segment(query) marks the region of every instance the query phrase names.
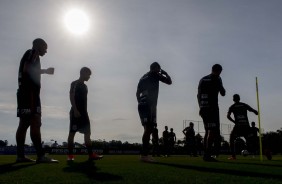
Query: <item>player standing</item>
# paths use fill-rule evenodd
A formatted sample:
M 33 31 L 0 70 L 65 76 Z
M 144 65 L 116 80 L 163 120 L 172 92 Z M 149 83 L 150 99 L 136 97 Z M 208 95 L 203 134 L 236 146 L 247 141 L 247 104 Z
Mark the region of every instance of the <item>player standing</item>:
M 227 159 L 234 160 L 236 159 L 235 148 L 235 142 L 234 142 L 236 138 L 242 136 L 246 139 L 247 145 L 249 145 L 250 126 L 249 123 L 247 113 L 247 111 L 253 112 L 254 114 L 258 115 L 258 112 L 252 108 L 248 105 L 244 103 L 240 102 L 240 97 L 238 94 L 234 94 L 233 97 L 234 104 L 230 106 L 230 107 L 227 114 L 227 118 L 235 124 L 235 126 L 234 126 L 230 136 L 230 145 L 232 156 L 229 158 Z M 233 113 L 234 119 L 231 116 L 232 112 Z
M 26 51 L 24 55 L 21 60 L 19 70 L 18 77 L 17 106 L 17 116 L 20 119 L 18 128 L 16 133 L 17 151 L 17 158 L 16 162 L 35 162 L 35 160 L 25 157 L 24 150 L 24 146 L 26 135 L 27 130 L 30 126 L 30 136 L 37 153 L 37 163 L 55 163 L 59 162 L 45 156 L 45 153 L 42 147 L 41 134 L 40 127 L 41 129 L 41 103 L 40 99 L 41 79 L 41 74 L 47 74 L 52 75 L 54 72 L 54 68 L 41 69 L 40 57 L 44 56 L 47 52 L 47 44 L 42 38 L 38 38 L 33 41 L 33 45 L 32 49 Z
M 188 127 L 187 127 L 182 131 L 185 136 L 185 146 L 189 155 L 192 156 L 196 157 L 197 156 L 196 143 L 195 135 L 194 124 L 193 122 L 190 122 Z
M 89 80 L 90 79 L 91 71 L 88 67 L 83 67 L 80 71 L 80 76 L 78 80 L 71 82 L 70 95 L 71 108 L 70 113 L 70 126 L 68 140 L 68 151 L 69 151 L 67 160 L 71 161 L 74 160 L 73 150 L 74 146 L 74 139 L 76 132 L 79 132 L 84 134 L 84 138 L 89 157 L 88 161 L 97 160 L 103 158 L 103 156 L 101 156 L 95 153 L 93 153 L 92 149 L 92 145 L 90 137 L 91 135 L 90 122 L 87 109 L 87 99 L 88 89 L 84 82 Z
M 144 131 L 142 139 L 143 147 L 141 156 L 139 160 L 146 162 L 153 162 L 152 158 L 148 156 L 149 150 L 149 145 L 150 137 L 154 129 L 157 125 L 157 105 L 159 89 L 159 81 L 169 85 L 173 83 L 172 82 L 170 76 L 163 70 L 162 70 L 160 65 L 156 61 L 150 65 L 150 71 L 143 76 L 139 81 L 136 94 L 137 99 L 138 103 L 138 110 L 141 121 L 144 128 Z
M 211 156 L 212 148 L 213 143 L 216 148 L 215 152 L 219 152 L 220 142 L 221 139 L 220 134 L 220 121 L 219 116 L 218 97 L 218 93 L 225 97 L 225 92 L 220 75 L 222 71 L 222 66 L 218 64 L 213 65 L 211 74 L 204 77 L 200 80 L 198 88 L 198 92 L 197 97 L 200 109 L 199 113 L 203 120 L 205 129 L 204 146 L 204 154 L 203 161 L 218 161 Z
M 168 126 L 165 126 L 165 129 L 162 134 L 163 144 L 163 155 L 165 156 L 169 156 L 169 137 Z

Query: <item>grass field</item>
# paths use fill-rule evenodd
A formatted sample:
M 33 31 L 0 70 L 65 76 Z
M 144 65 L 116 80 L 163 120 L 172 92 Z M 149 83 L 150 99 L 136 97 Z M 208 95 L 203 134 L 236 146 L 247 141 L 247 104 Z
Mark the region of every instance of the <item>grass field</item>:
M 137 184 L 142 183 L 149 184 L 153 183 L 160 184 L 174 184 L 207 183 L 211 184 L 214 183 L 218 184 L 223 183 L 238 183 L 242 184 L 263 183 L 267 184 L 282 183 L 282 156 L 274 156 L 272 161 L 264 160 L 262 163 L 258 158 L 253 158 L 249 156 L 245 157 L 240 157 L 235 161 L 231 161 L 227 160 L 227 156 L 221 156 L 218 163 L 209 163 L 202 161 L 201 157 L 176 156 L 165 158 L 156 158 L 157 162 L 152 164 L 139 162 L 139 155 L 107 155 L 101 160 L 92 163 L 86 162 L 88 156 L 77 156 L 73 163 L 67 163 L 65 155 L 52 155 L 52 157 L 59 160 L 60 164 L 29 164 L 31 163 L 17 164 L 14 163 L 16 156 L 0 155 L 0 183 L 49 183 L 53 184 L 60 183 L 118 183 L 122 184 L 127 183 L 132 183 Z

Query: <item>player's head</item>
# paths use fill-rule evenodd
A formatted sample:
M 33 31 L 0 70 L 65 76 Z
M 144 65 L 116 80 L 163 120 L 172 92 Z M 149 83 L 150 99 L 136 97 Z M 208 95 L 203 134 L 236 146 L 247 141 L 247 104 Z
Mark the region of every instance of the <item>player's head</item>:
M 235 102 L 239 102 L 240 100 L 240 96 L 238 94 L 234 94 L 233 97 L 233 101 Z
M 83 67 L 82 69 L 81 67 L 80 74 L 80 78 L 84 81 L 88 81 L 90 77 L 91 73 L 91 70 L 87 67 Z
M 47 48 L 48 48 L 47 44 L 43 39 L 39 38 L 35 39 L 33 42 L 33 46 L 32 48 L 36 50 L 36 52 L 37 50 L 40 56 L 46 55 L 44 54 L 47 53 Z
M 150 71 L 153 72 L 157 73 L 160 72 L 161 68 L 161 67 L 158 62 L 153 62 L 150 66 Z
M 168 126 L 165 126 L 165 130 L 168 130 Z
M 190 122 L 189 125 L 190 127 L 194 127 L 194 123 L 192 122 Z
M 222 70 L 222 66 L 220 64 L 216 64 L 212 66 L 212 74 L 219 76 L 221 74 Z
M 173 132 L 173 128 L 170 128 L 170 131 Z
M 251 122 L 251 126 L 254 127 L 255 127 L 255 122 Z

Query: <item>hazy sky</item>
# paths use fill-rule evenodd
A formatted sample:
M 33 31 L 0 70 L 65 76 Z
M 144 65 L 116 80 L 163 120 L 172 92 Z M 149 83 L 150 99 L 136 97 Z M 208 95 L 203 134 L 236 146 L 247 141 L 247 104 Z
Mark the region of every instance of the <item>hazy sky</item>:
M 0 77 L 1 81 L 0 90 L 0 140 L 6 140 L 15 145 L 15 134 L 18 122 L 16 115 L 16 103 L 17 75 L 20 60 L 26 50 L 31 48 L 33 39 L 40 37 L 46 40 L 48 44 L 48 52 L 41 60 L 42 68 L 55 67 L 55 76 L 43 75 L 41 94 L 43 111 L 42 124 L 42 139 L 47 142 L 53 139 L 60 143 L 67 140 L 69 121 L 68 113 L 70 108 L 69 95 L 70 83 L 78 78 L 80 67 L 89 66 L 93 72 L 90 80 L 86 83 L 88 87 L 88 109 L 91 120 L 92 132 L 92 139 L 119 140 L 133 142 L 141 142 L 141 136 L 143 131 L 137 111 L 137 103 L 135 95 L 137 84 L 141 76 L 148 71 L 150 64 L 154 61 L 158 61 L 164 70 L 168 71 L 174 83 L 170 86 L 160 83 L 160 89 L 158 105 L 158 124 L 160 133 L 165 125 L 174 128 L 177 138 L 183 138 L 183 119 L 202 121 L 198 114 L 198 106 L 196 96 L 199 79 L 210 73 L 213 64 L 219 63 L 223 66 L 222 79 L 227 93 L 225 97 L 219 97 L 221 123 L 223 124 L 223 133 L 229 133 L 225 128 L 232 123 L 227 120 L 226 115 L 229 106 L 233 104 L 232 97 L 234 93 L 240 94 L 242 101 L 257 109 L 255 82 L 255 76 L 259 79 L 261 114 L 261 124 L 264 131 L 275 131 L 282 127 L 281 123 L 282 85 L 280 80 L 282 65 L 281 59 L 282 31 L 282 1 L 278 0 L 166 0 L 93 0 L 89 1 L 45 0 L 6 1 L 2 0 L 0 4 Z M 64 15 L 73 8 L 81 9 L 87 14 L 90 20 L 90 28 L 84 35 L 75 35 L 68 30 L 64 22 Z M 249 113 L 249 121 L 257 121 L 257 116 Z M 77 134 L 76 141 L 82 142 L 82 134 Z M 29 133 L 26 142 L 30 143 Z M 202 123 L 199 130 L 202 131 Z

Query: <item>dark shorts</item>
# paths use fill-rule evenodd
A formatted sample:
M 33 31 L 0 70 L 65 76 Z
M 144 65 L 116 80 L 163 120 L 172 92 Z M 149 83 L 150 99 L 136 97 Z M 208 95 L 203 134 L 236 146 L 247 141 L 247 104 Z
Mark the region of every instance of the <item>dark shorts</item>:
M 206 130 L 219 130 L 220 128 L 219 110 L 218 108 L 202 108 L 200 112 L 201 117 L 202 117 L 205 129 Z
M 250 127 L 248 126 L 237 126 L 235 125 L 231 133 L 232 136 L 237 137 L 242 137 L 249 138 L 250 136 Z
M 41 115 L 41 104 L 40 97 L 38 92 L 28 91 L 24 91 L 18 90 L 17 95 L 17 117 L 26 117 L 31 116 L 36 114 Z
M 148 126 L 155 126 L 157 125 L 156 116 L 157 110 L 156 106 L 151 106 L 146 103 L 139 103 L 138 106 L 138 110 L 141 122 L 143 126 L 147 125 Z
M 91 132 L 90 126 L 90 122 L 89 118 L 88 113 L 81 113 L 81 116 L 77 118 L 75 117 L 74 116 L 74 112 L 72 111 L 70 111 L 70 132 L 75 133 L 75 132 L 79 132 L 85 134 L 90 134 Z

